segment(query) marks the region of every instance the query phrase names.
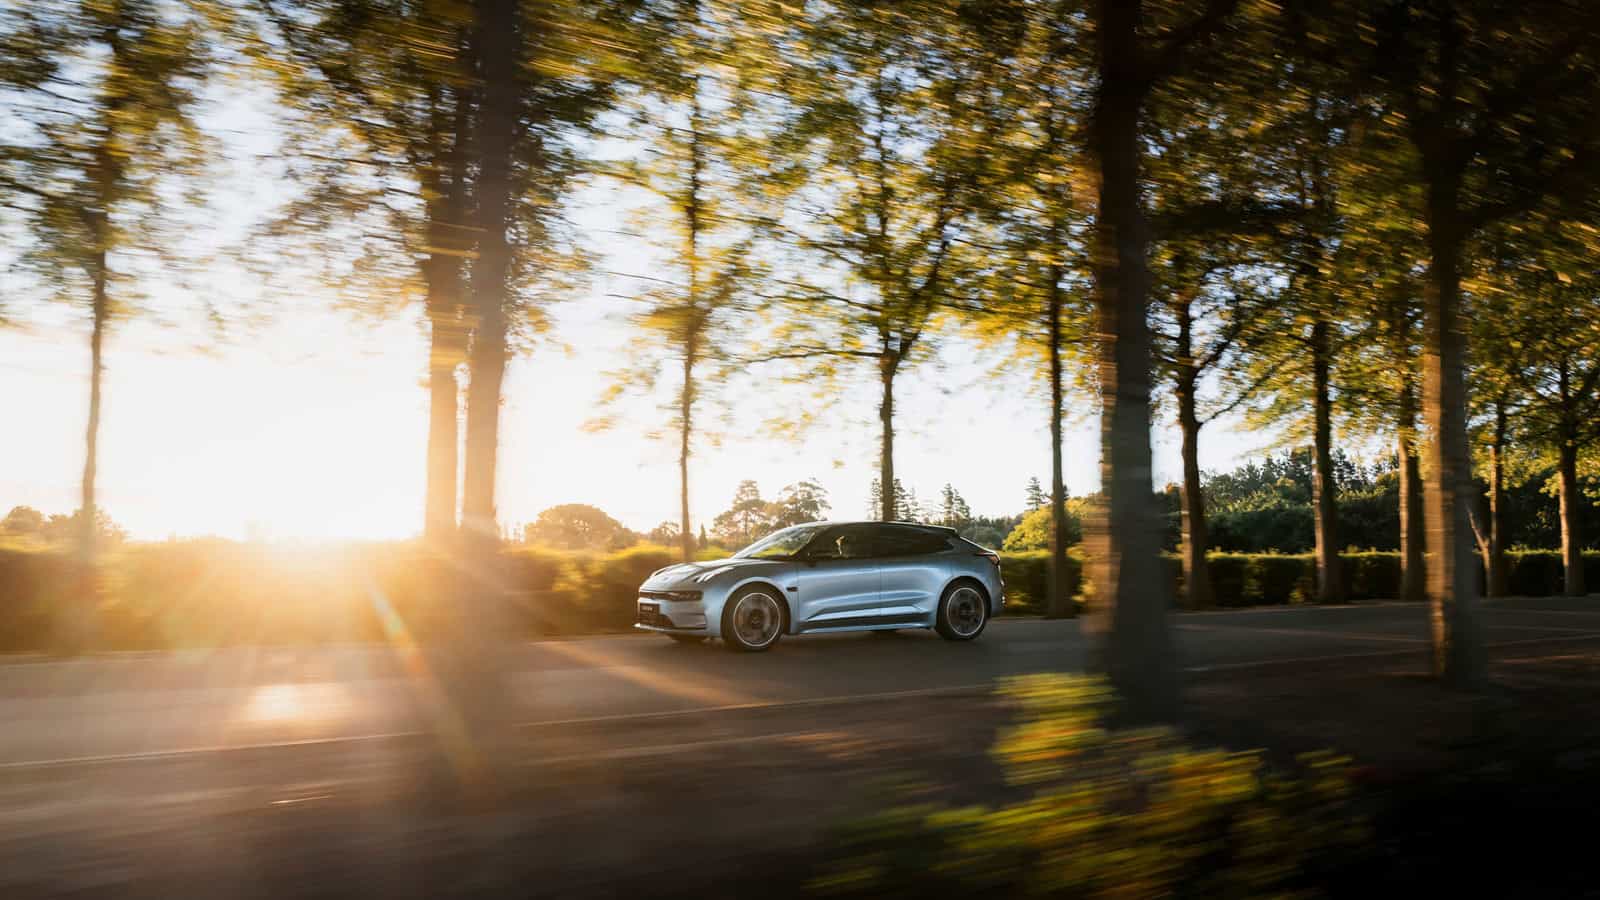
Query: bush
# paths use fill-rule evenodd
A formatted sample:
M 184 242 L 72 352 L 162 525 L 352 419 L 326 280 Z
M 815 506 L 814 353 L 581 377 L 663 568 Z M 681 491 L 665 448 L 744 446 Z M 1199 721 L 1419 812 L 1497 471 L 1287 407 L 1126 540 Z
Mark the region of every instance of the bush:
M 1180 896 L 1298 896 L 1355 859 L 1370 831 L 1354 804 L 1346 760 L 1327 753 L 1304 754 L 1289 773 L 1269 770 L 1261 754 L 1192 749 L 1167 730 L 1108 731 L 1101 722 L 1113 698 L 1100 680 L 1051 674 L 1007 679 L 1001 692 L 1021 708 L 1021 722 L 1002 733 L 993 752 L 1009 781 L 1024 792 L 1021 798 L 995 807 L 946 808 L 904 805 L 839 830 L 827 855 L 831 861 L 811 886 L 820 893 L 850 896 L 1029 896 L 1089 898 Z
M 108 650 L 151 650 L 227 646 L 428 639 L 448 626 L 460 609 L 448 599 L 474 586 L 473 576 L 459 562 L 432 555 L 422 545 L 406 542 L 299 546 L 197 540 L 120 546 L 106 555 L 94 590 L 67 553 L 35 546 L 0 546 L 0 653 L 50 650 L 71 629 L 57 629 L 58 614 L 76 604 L 94 604 L 90 647 Z M 640 545 L 612 553 L 584 553 L 533 546 L 507 548 L 499 572 L 514 602 L 514 627 L 525 636 L 631 631 L 637 587 L 652 571 L 677 561 L 677 549 Z M 1311 555 L 1212 553 L 1210 559 L 1214 605 L 1222 608 L 1307 602 L 1314 596 L 1315 566 Z M 1044 613 L 1049 553 L 1037 550 L 1001 554 L 1009 613 Z M 1343 554 L 1352 599 L 1391 598 L 1398 594 L 1401 561 L 1395 553 L 1365 552 Z M 1508 579 L 1513 595 L 1537 596 L 1559 593 L 1563 585 L 1560 555 L 1553 551 L 1508 552 Z M 1082 602 L 1093 595 L 1081 546 L 1069 549 L 1065 589 Z M 1181 601 L 1181 561 L 1173 554 L 1161 557 L 1163 584 Z M 1588 585 L 1600 590 L 1600 551 L 1584 554 Z M 702 556 L 721 559 L 727 551 L 707 547 Z
M 1563 586 L 1563 565 L 1559 551 L 1543 550 L 1521 550 L 1508 552 L 1506 558 L 1508 592 L 1514 596 L 1547 596 L 1561 593 Z
M 1006 552 L 1016 552 L 1032 550 L 1049 550 L 1051 523 L 1050 507 L 1046 505 L 1029 511 L 1004 539 L 1002 547 Z M 1073 503 L 1064 504 L 1065 518 L 1065 540 L 1069 547 L 1081 542 L 1082 536 L 1081 518 Z
M 1397 598 L 1400 594 L 1402 575 L 1402 559 L 1400 554 L 1391 552 L 1370 551 L 1344 554 L 1340 557 L 1344 562 L 1346 579 L 1351 598 L 1356 600 Z
M 1001 572 L 1006 588 L 1006 612 L 1020 614 L 1043 614 L 1047 607 L 1050 554 L 1046 549 L 1018 552 L 1005 552 L 1001 554 Z M 1077 597 L 1082 591 L 1082 556 L 1078 548 L 1071 548 L 1067 555 L 1066 592 L 1069 597 Z

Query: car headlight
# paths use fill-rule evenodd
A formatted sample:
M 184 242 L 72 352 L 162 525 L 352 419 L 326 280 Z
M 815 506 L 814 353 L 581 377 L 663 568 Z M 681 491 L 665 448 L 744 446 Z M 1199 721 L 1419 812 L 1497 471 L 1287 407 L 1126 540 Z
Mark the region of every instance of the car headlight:
M 731 566 L 725 566 L 705 572 L 697 576 L 694 580 L 697 583 L 703 584 L 709 581 L 715 577 L 731 569 Z
M 681 602 L 698 601 L 701 599 L 702 593 L 696 590 L 678 590 L 674 591 L 661 591 L 655 595 L 667 601 Z

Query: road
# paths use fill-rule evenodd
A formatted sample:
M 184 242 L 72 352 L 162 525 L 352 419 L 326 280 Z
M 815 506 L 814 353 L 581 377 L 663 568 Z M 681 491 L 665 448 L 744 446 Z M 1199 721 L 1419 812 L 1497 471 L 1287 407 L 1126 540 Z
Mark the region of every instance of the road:
M 105 656 L 73 661 L 15 661 L 0 668 L 0 768 L 15 774 L 40 767 L 297 743 L 367 741 L 427 731 L 441 712 L 430 679 L 415 656 L 381 646 L 310 649 L 235 649 L 205 653 Z M 524 728 L 555 730 L 733 711 L 818 709 L 873 700 L 928 702 L 939 693 L 982 690 L 1004 675 L 1083 669 L 1088 642 L 1077 622 L 1000 618 L 977 642 L 953 645 L 927 632 L 792 637 L 765 654 L 731 654 L 714 645 L 681 646 L 652 635 L 633 635 L 539 642 L 516 648 L 508 667 L 516 720 Z M 1342 607 L 1297 607 L 1178 615 L 1176 625 L 1183 663 L 1191 671 L 1297 664 L 1327 657 L 1420 657 L 1428 648 L 1426 610 L 1415 604 L 1367 604 Z M 1522 600 L 1484 607 L 1492 647 L 1600 641 L 1600 599 Z M 792 718 L 817 720 L 815 711 Z

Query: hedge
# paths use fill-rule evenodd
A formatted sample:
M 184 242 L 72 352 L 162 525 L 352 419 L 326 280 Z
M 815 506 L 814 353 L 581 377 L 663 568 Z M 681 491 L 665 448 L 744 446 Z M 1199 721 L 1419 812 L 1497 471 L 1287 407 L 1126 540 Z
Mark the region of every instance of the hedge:
M 676 550 L 644 545 L 612 553 L 588 554 L 534 547 L 510 548 L 499 557 L 497 572 L 482 572 L 427 554 L 420 545 L 403 543 L 350 544 L 298 547 L 207 540 L 125 545 L 107 556 L 94 591 L 67 555 L 46 550 L 0 547 L 0 652 L 41 651 L 62 645 L 63 620 L 93 623 L 86 645 L 102 650 L 159 649 L 355 641 L 424 640 L 451 626 L 458 609 L 440 599 L 457 595 L 475 580 L 504 586 L 515 610 L 507 627 L 527 637 L 623 631 L 632 626 L 637 586 L 649 573 L 676 560 Z M 1217 553 L 1210 556 L 1215 607 L 1235 607 L 1309 602 L 1314 596 L 1314 560 L 1311 555 Z M 1049 556 L 1044 550 L 1001 554 L 1010 613 L 1043 613 Z M 1344 554 L 1352 600 L 1397 595 L 1401 567 L 1397 553 L 1369 552 Z M 1517 551 L 1508 554 L 1508 582 L 1514 595 L 1539 596 L 1560 592 L 1563 583 L 1559 552 Z M 1085 577 L 1081 548 L 1073 547 L 1068 556 L 1067 588 L 1081 603 L 1094 592 Z M 1182 598 L 1181 564 L 1174 554 L 1163 556 L 1164 578 L 1174 598 Z M 1600 552 L 1585 553 L 1587 583 L 1600 590 Z

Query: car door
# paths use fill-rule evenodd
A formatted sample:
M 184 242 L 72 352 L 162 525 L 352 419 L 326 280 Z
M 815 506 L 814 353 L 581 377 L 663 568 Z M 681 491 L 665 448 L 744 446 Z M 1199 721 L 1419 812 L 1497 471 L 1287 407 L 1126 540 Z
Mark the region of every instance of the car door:
M 949 534 L 935 530 L 911 526 L 886 524 L 881 526 L 878 538 L 880 573 L 880 618 L 886 623 L 927 623 L 936 612 L 941 593 L 949 575 L 948 554 L 951 549 Z
M 797 566 L 797 591 L 790 593 L 790 607 L 797 631 L 865 624 L 876 615 L 879 602 L 879 566 L 875 554 L 872 529 L 867 525 L 843 525 L 832 528 L 820 535 L 807 548 Z

